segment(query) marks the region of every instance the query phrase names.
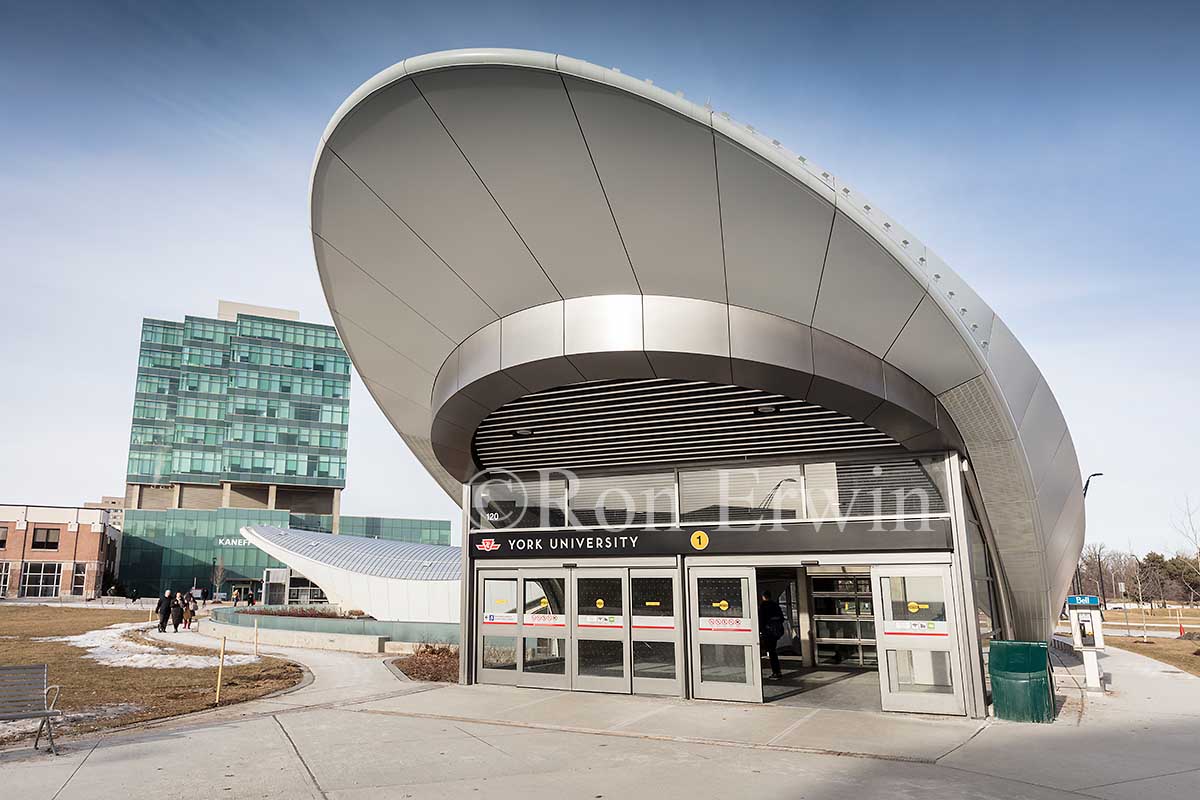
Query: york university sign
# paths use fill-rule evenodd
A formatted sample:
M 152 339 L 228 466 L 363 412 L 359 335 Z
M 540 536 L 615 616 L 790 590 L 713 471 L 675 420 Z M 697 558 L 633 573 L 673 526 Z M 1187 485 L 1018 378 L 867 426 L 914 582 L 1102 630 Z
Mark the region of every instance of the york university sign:
M 924 519 L 920 525 L 871 521 L 844 521 L 838 525 L 803 522 L 774 524 L 768 529 L 738 528 L 693 528 L 681 529 L 627 528 L 615 530 L 517 532 L 504 530 L 475 532 L 469 536 L 468 549 L 471 559 L 497 559 L 579 557 L 645 556 L 719 554 L 783 554 L 813 552 L 877 552 L 883 550 L 949 550 L 952 546 L 949 522 L 944 519 Z

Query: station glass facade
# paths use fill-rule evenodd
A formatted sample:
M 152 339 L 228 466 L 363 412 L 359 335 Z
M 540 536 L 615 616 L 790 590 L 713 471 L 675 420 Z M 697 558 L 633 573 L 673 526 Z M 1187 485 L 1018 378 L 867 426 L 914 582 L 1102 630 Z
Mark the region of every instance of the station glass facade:
M 167 589 L 185 590 L 193 587 L 211 587 L 214 568 L 219 563 L 225 571 L 222 592 L 237 584 L 252 584 L 261 580 L 264 569 L 286 567 L 241 537 L 240 528 L 249 525 L 263 525 L 329 532 L 333 519 L 330 515 L 292 514 L 285 510 L 222 508 L 213 510 L 178 509 L 157 511 L 129 509 L 126 513 L 120 562 L 119 579 L 127 591 L 135 589 L 142 595 L 158 594 Z M 449 545 L 450 541 L 450 521 L 346 516 L 340 516 L 340 534 L 401 541 Z

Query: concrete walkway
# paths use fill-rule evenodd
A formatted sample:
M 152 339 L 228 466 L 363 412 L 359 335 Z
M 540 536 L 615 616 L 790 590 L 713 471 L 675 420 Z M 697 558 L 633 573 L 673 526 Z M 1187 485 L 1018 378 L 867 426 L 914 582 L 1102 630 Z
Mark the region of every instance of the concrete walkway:
M 393 797 L 491 797 L 618 798 L 654 795 L 656 799 L 713 797 L 818 798 L 872 797 L 917 798 L 970 796 L 988 798 L 1136 797 L 1141 800 L 1200 796 L 1200 680 L 1135 654 L 1110 650 L 1103 667 L 1115 677 L 1111 694 L 1085 697 L 1070 666 L 1057 671 L 1068 700 L 1056 724 L 1038 726 L 939 718 L 546 691 L 508 687 L 421 684 L 397 679 L 377 657 L 289 649 L 284 654 L 305 664 L 315 676 L 311 684 L 293 693 L 93 739 L 69 741 L 58 759 L 26 749 L 0 754 L 6 792 L 23 799 L 92 797 L 97 793 L 154 797 L 211 796 L 347 798 Z M 196 634 L 179 634 L 179 642 L 204 644 Z

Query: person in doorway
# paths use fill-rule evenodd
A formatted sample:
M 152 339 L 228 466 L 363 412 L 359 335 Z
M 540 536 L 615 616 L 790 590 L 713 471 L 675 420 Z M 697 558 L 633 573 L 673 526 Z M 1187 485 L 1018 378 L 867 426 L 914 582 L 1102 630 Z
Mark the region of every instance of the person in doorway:
M 165 590 L 163 596 L 159 599 L 155 609 L 158 619 L 158 632 L 165 632 L 167 624 L 171 614 L 172 602 L 171 590 Z
M 758 612 L 761 649 L 768 655 L 771 671 L 770 679 L 777 680 L 782 677 L 777 649 L 778 640 L 784 635 L 784 616 L 779 603 L 772 599 L 769 591 L 764 590 L 761 594 Z
M 248 606 L 252 606 L 256 605 L 256 598 L 255 594 L 252 590 L 247 592 L 246 601 Z
M 232 595 L 233 607 L 237 607 L 240 599 L 240 589 L 234 589 Z
M 128 594 L 128 598 L 129 603 L 137 605 L 139 600 L 139 595 L 137 589 L 133 588 Z
M 173 632 L 177 634 L 180 625 L 183 619 L 184 605 L 182 596 L 177 591 L 173 598 L 170 609 L 171 611 L 171 622 L 173 626 Z

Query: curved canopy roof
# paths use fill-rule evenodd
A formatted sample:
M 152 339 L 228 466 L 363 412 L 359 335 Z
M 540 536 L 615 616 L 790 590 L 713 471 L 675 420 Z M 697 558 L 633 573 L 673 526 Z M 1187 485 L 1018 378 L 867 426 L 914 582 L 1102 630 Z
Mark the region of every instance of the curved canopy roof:
M 970 458 L 1014 603 L 1018 635 L 1042 637 L 1054 620 L 1082 545 L 1084 524 L 1080 476 L 1072 440 L 1052 392 L 1025 350 L 991 308 L 923 243 L 834 174 L 751 128 L 644 81 L 563 55 L 482 48 L 408 58 L 365 82 L 334 115 L 317 150 L 311 188 L 313 242 L 323 286 L 337 327 L 370 392 L 424 465 L 452 497 L 475 468 L 474 435 L 485 418 L 515 399 L 569 383 L 640 378 L 704 381 L 779 393 L 859 420 L 912 450 L 953 447 Z
M 324 566 L 357 574 L 404 580 L 429 581 L 458 581 L 461 573 L 461 552 L 453 546 L 412 543 L 266 526 L 250 526 L 243 529 L 243 534 L 254 544 L 285 563 L 291 563 L 290 555 Z

